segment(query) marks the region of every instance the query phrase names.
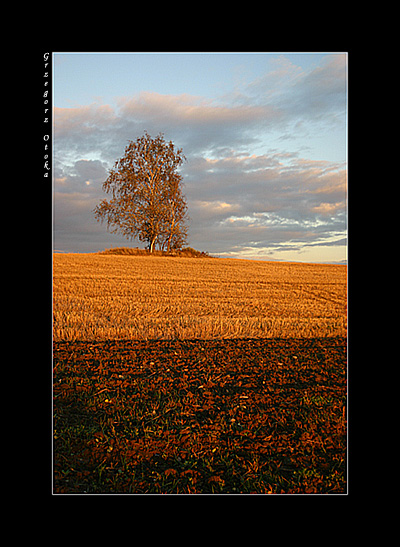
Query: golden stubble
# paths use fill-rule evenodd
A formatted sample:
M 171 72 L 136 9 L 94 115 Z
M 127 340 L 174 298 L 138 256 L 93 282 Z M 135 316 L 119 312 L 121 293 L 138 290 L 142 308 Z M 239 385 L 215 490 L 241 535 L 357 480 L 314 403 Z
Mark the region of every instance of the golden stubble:
M 162 339 L 270 338 L 304 338 L 347 335 L 347 267 L 342 265 L 325 265 L 237 260 L 231 259 L 104 255 L 94 254 L 53 254 L 53 340 Z

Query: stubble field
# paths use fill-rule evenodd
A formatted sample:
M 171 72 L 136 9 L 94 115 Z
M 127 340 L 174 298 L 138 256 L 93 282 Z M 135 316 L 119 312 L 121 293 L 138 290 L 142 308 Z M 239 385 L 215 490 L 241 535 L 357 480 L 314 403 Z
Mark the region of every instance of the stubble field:
M 172 494 L 209 493 L 346 493 L 346 468 L 347 268 L 343 266 L 241 261 L 236 260 L 68 254 L 54 256 L 53 301 L 54 321 L 53 388 L 54 404 L 54 493 L 168 493 Z
M 347 306 L 346 266 L 269 262 L 205 258 L 201 259 L 83 254 L 56 255 L 54 257 L 54 287 L 53 292 L 54 340 L 163 339 L 194 339 L 304 337 L 347 336 Z

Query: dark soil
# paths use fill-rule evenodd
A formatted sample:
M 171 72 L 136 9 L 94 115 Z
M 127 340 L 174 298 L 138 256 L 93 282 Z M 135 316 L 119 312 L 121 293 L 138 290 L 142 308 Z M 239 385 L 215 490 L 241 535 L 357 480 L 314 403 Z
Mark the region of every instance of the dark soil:
M 346 493 L 346 338 L 337 337 L 309 339 L 246 339 L 236 340 L 61 342 L 54 345 L 54 493 L 167 493 L 176 494 L 199 493 Z

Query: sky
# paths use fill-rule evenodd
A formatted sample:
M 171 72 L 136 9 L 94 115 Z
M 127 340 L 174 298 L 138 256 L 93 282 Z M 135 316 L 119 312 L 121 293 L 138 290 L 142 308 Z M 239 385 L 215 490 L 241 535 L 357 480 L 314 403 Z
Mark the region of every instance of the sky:
M 190 218 L 188 245 L 221 257 L 308 262 L 346 262 L 347 256 L 347 53 L 81 53 L 55 52 L 53 56 L 53 197 L 53 245 L 56 252 L 94 252 L 117 246 L 143 246 L 141 242 L 107 232 L 106 226 L 96 222 L 92 210 L 107 195 L 101 188 L 115 162 L 122 157 L 129 140 L 135 140 L 147 131 L 153 137 L 162 132 L 166 140 L 182 148 L 187 160 L 181 169 Z

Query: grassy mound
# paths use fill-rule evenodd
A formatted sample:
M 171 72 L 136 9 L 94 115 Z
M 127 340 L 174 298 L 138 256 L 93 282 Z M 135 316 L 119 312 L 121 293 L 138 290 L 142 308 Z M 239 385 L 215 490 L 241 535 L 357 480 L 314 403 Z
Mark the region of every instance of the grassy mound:
M 187 247 L 180 250 L 174 250 L 169 252 L 156 250 L 151 253 L 146 249 L 144 249 L 125 247 L 108 248 L 96 254 L 107 255 L 120 255 L 143 256 L 157 256 L 180 257 L 198 258 L 207 257 L 211 257 L 207 252 L 201 251 L 196 250 L 190 247 Z

